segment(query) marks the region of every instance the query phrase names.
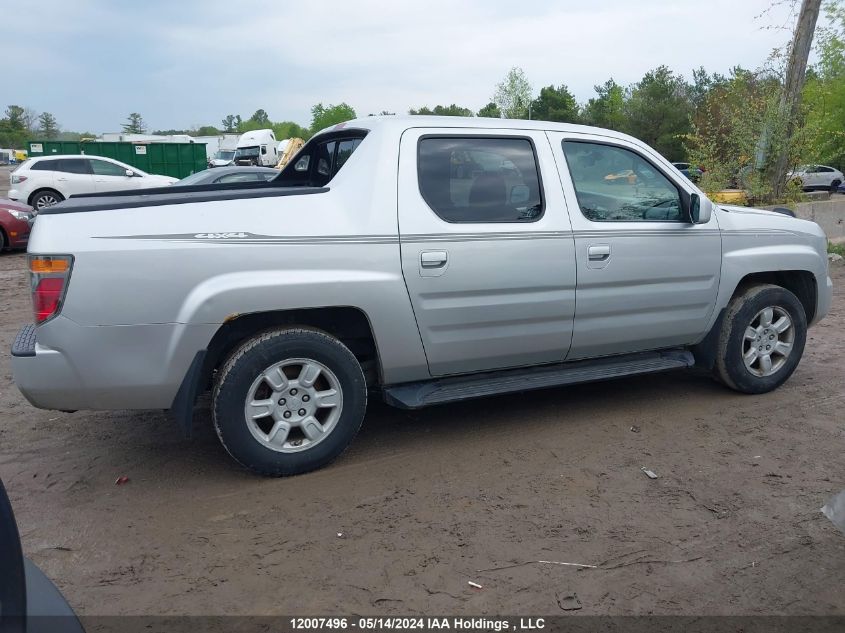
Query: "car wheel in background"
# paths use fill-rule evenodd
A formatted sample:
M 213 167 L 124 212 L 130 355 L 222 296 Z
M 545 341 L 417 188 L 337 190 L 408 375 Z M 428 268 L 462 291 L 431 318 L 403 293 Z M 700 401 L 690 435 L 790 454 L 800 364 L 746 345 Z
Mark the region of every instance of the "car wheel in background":
M 353 440 L 363 421 L 367 398 L 366 384 L 360 364 L 350 350 L 338 340 L 320 331 L 300 328 L 287 328 L 267 332 L 246 342 L 231 355 L 218 372 L 213 391 L 212 416 L 218 436 L 226 449 L 234 459 L 247 468 L 263 475 L 276 476 L 295 475 L 319 468 L 337 458 Z
M 842 184 L 840 180 L 837 179 L 833 181 L 832 182 L 830 186 L 830 192 L 832 193 L 836 193 L 840 185 Z
M 716 358 L 715 373 L 717 379 L 730 388 L 744 393 L 757 394 L 774 390 L 789 378 L 799 363 L 805 346 L 807 329 L 806 315 L 802 304 L 793 293 L 779 286 L 768 284 L 763 284 L 750 287 L 732 299 L 728 306 L 721 327 Z
M 64 200 L 64 197 L 56 191 L 47 189 L 48 190 L 42 190 L 38 192 L 32 197 L 31 206 L 38 210 L 52 206 Z

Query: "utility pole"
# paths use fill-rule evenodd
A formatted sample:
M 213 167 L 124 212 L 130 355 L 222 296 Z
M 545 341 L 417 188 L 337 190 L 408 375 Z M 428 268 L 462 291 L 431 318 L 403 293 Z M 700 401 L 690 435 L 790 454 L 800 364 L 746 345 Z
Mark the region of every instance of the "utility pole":
M 807 63 L 822 0 L 803 0 L 795 29 L 788 62 L 779 108 L 779 115 L 784 124 L 784 140 L 776 148 L 778 155 L 770 164 L 770 176 L 773 194 L 778 198 L 782 193 L 786 179 L 786 171 L 788 166 L 790 141 L 792 137 L 801 101 L 801 95 L 805 80 Z

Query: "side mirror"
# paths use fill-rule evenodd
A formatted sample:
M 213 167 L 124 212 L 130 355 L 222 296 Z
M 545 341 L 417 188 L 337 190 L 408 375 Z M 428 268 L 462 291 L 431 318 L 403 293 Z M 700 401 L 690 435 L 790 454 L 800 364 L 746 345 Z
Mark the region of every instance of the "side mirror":
M 704 224 L 708 223 L 712 214 L 713 204 L 708 198 L 703 197 L 696 193 L 692 193 L 690 197 L 690 206 L 689 213 L 692 223 L 697 224 Z
M 134 171 L 130 169 L 126 169 L 125 172 L 126 177 L 132 177 L 136 174 L 135 173 Z

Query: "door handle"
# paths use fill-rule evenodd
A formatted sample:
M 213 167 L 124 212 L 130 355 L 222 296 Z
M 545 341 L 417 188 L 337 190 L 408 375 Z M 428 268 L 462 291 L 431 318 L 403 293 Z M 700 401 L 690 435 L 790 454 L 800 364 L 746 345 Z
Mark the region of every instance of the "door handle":
M 434 268 L 440 268 L 446 265 L 448 261 L 448 255 L 446 251 L 423 251 L 420 255 L 420 267 L 429 269 Z
M 603 261 L 609 259 L 611 252 L 611 248 L 609 244 L 601 244 L 588 247 L 588 259 L 591 261 Z

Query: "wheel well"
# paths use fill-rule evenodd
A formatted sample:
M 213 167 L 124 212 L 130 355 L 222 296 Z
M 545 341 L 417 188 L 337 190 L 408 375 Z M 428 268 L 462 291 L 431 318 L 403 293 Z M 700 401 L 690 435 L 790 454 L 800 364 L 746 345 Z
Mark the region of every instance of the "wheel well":
M 746 276 L 741 280 L 736 289 L 733 296 L 740 294 L 747 288 L 752 285 L 767 283 L 780 286 L 792 292 L 800 301 L 805 311 L 807 323 L 811 323 L 815 315 L 817 298 L 817 287 L 815 277 L 810 271 L 792 270 L 794 271 L 777 271 L 753 273 Z
M 4 229 L 0 226 L 0 250 L 1 250 L 11 243 Z
M 42 192 L 49 191 L 54 193 L 61 198 L 64 199 L 64 196 L 57 190 L 53 188 L 49 187 L 42 187 L 32 192 L 28 198 L 27 203 L 31 206 L 33 206 L 32 203 L 35 197 Z
M 380 377 L 380 366 L 377 348 L 371 324 L 363 311 L 353 307 L 327 307 L 319 308 L 276 311 L 232 315 L 216 332 L 208 346 L 202 372 L 203 386 L 209 387 L 215 371 L 224 363 L 234 349 L 260 332 L 284 326 L 305 326 L 318 329 L 337 338 L 347 346 L 361 363 L 368 385 L 378 384 Z

